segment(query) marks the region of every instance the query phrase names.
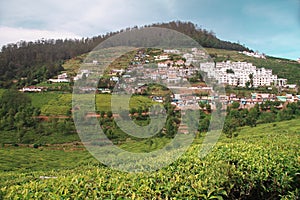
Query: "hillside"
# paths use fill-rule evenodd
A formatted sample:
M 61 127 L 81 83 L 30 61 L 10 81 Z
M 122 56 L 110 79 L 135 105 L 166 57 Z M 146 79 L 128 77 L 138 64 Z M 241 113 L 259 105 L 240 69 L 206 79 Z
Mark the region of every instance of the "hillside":
M 206 51 L 215 62 L 220 62 L 229 60 L 235 62 L 239 61 L 242 62 L 248 62 L 260 68 L 272 69 L 274 74 L 278 75 L 279 78 L 284 78 L 288 79 L 288 83 L 300 85 L 300 79 L 299 81 L 300 73 L 300 64 L 296 61 L 281 58 L 277 58 L 268 56 L 264 59 L 253 57 L 248 56 L 238 52 L 241 51 L 221 49 L 211 48 L 204 48 Z M 83 61 L 87 54 L 83 54 L 70 59 L 65 61 L 65 62 L 62 66 L 70 75 L 74 75 L 80 67 L 80 65 Z M 114 63 L 114 67 L 118 68 L 118 63 Z M 127 60 L 128 64 L 131 60 Z
M 101 42 L 110 37 L 120 32 L 129 31 L 133 28 L 127 28 L 116 32 L 110 32 L 105 35 L 101 35 L 90 38 L 86 38 L 74 40 L 39 40 L 35 42 L 29 42 L 21 41 L 15 44 L 10 44 L 3 46 L 0 55 L 0 87 L 10 88 L 17 80 L 17 86 L 21 87 L 25 85 L 29 85 L 38 83 L 56 75 L 63 70 L 62 64 L 67 60 L 91 51 L 94 48 Z M 178 22 L 173 22 L 158 24 L 147 25 L 144 27 L 156 27 L 169 28 L 183 33 L 195 39 L 201 45 L 205 47 L 209 47 L 236 50 L 250 50 L 238 44 L 218 39 L 213 32 L 203 29 L 199 29 L 196 25 L 189 22 L 184 22 L 176 21 Z M 132 29 L 138 28 L 137 26 Z
M 35 42 L 28 42 L 22 41 L 15 44 L 10 44 L 3 46 L 0 55 L 0 87 L 9 88 L 15 85 L 20 88 L 26 85 L 34 85 L 53 77 L 63 71 L 67 71 L 71 75 L 75 75 L 80 64 L 88 53 L 100 43 L 106 39 L 118 33 L 138 28 L 139 27 L 127 28 L 116 32 L 112 32 L 94 37 L 90 38 L 85 38 L 78 40 L 39 40 Z M 150 25 L 146 25 L 143 27 L 157 27 L 173 29 L 189 36 L 196 40 L 200 45 L 204 47 L 215 61 L 222 61 L 226 60 L 251 62 L 258 67 L 264 67 L 272 70 L 281 78 L 287 78 L 290 83 L 299 83 L 298 77 L 300 77 L 300 64 L 295 61 L 280 58 L 268 57 L 265 60 L 247 56 L 237 53 L 240 51 L 253 51 L 239 44 L 221 40 L 217 38 L 213 32 L 205 29 L 201 29 L 196 25 L 190 22 L 173 21 L 168 23 L 158 23 Z
M 222 137 L 216 145 L 212 153 L 202 159 L 198 155 L 203 138 L 198 139 L 181 158 L 170 165 L 151 173 L 127 173 L 114 170 L 103 165 L 93 158 L 81 145 L 76 143 L 57 146 L 44 146 L 37 149 L 25 147 L 14 147 L 0 148 L 1 163 L 0 168 L 0 199 L 18 199 L 20 196 L 25 199 L 78 199 L 86 197 L 93 199 L 116 199 L 120 198 L 137 199 L 161 199 L 194 197 L 198 199 L 297 199 L 299 195 L 299 172 L 300 167 L 299 156 L 299 119 L 289 121 L 260 125 L 254 128 L 246 127 L 241 130 L 239 137 L 230 139 Z M 138 152 L 157 146 L 158 148 L 168 141 L 151 140 L 153 142 L 128 143 L 120 147 Z

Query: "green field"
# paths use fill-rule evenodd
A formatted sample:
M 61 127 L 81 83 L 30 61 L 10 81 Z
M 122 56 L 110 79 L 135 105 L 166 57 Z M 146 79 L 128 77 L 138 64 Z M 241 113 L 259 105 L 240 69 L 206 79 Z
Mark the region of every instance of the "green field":
M 42 105 L 41 110 L 41 114 L 44 115 L 67 115 L 70 110 L 71 110 L 72 104 L 72 94 L 54 94 L 51 98 L 46 104 Z M 33 103 L 35 99 L 36 98 L 33 98 Z M 45 94 L 47 94 L 46 92 Z
M 104 111 L 106 112 L 111 110 L 111 95 L 107 94 L 97 94 L 96 97 L 96 109 L 99 111 Z M 136 109 L 140 107 L 144 108 L 149 107 L 154 104 L 150 98 L 143 96 L 132 96 L 130 99 L 129 103 L 129 107 L 132 108 L 136 108 Z M 123 101 L 123 98 L 119 98 L 113 106 L 117 106 L 118 107 L 123 108 L 126 106 L 126 102 Z
M 41 115 L 55 116 L 60 115 L 67 115 L 71 109 L 72 105 L 72 94 L 63 94 L 51 92 L 46 92 L 42 93 L 29 93 L 28 95 L 31 97 L 33 106 L 37 107 L 41 109 Z M 111 94 L 97 94 L 95 102 L 97 111 L 104 111 L 106 112 L 111 110 Z M 140 107 L 144 108 L 149 107 L 153 104 L 152 100 L 144 96 L 132 96 L 130 100 L 130 108 L 136 108 L 136 109 Z M 125 106 L 125 101 L 124 103 L 121 98 L 117 105 L 117 106 L 121 107 Z M 86 95 L 82 94 L 83 98 Z
M 287 121 L 260 125 L 254 128 L 246 127 L 242 128 L 238 137 L 230 139 L 222 136 L 212 152 L 204 158 L 200 158 L 198 154 L 201 147 L 202 138 L 196 140 L 195 142 L 183 156 L 172 164 L 155 172 L 135 173 L 121 172 L 107 168 L 92 158 L 90 154 L 79 145 L 73 145 L 64 147 L 60 146 L 56 150 L 51 146 L 36 149 L 25 147 L 6 147 L 0 149 L 1 160 L 0 185 L 0 198 L 7 199 L 82 199 L 87 197 L 91 199 L 115 199 L 119 198 L 138 199 L 167 199 L 172 198 L 181 199 L 185 198 L 194 199 L 296 199 L 300 195 L 299 190 L 300 154 L 299 150 L 300 142 L 300 126 L 299 119 Z M 148 151 L 147 147 L 148 143 L 140 142 L 124 144 L 120 147 L 133 151 Z M 168 141 L 161 141 L 157 138 L 151 146 L 155 145 L 159 148 Z M 40 176 L 55 176 L 55 178 L 41 179 Z
M 48 102 L 58 98 L 58 97 L 60 94 L 52 92 L 44 92 L 42 93 L 28 93 L 28 94 L 30 97 L 32 101 L 32 104 L 34 107 L 41 108 L 46 105 L 48 104 Z

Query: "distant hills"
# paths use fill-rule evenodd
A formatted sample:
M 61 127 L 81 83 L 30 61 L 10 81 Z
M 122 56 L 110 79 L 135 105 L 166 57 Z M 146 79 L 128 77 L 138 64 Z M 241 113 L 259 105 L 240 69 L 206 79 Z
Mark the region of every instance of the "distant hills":
M 60 72 L 64 70 L 63 65 L 65 61 L 89 52 L 104 40 L 116 34 L 138 28 L 137 26 L 132 28 L 127 28 L 116 32 L 112 32 L 90 38 L 74 39 L 56 39 L 40 40 L 33 42 L 29 42 L 21 41 L 15 44 L 10 44 L 3 46 L 0 55 L 0 87 L 5 88 L 9 88 L 15 85 L 18 87 L 35 84 L 46 80 L 56 75 Z M 239 44 L 221 40 L 217 38 L 213 32 L 198 27 L 194 24 L 190 22 L 173 21 L 166 23 L 157 23 L 150 25 L 146 25 L 143 27 L 157 27 L 173 29 L 189 36 L 196 40 L 200 45 L 206 48 L 228 50 L 228 52 L 247 51 L 253 52 L 252 50 Z M 225 58 L 228 59 L 227 52 L 222 50 L 222 55 L 219 56 L 214 53 L 210 54 L 219 61 L 225 52 Z M 290 62 L 286 60 L 281 62 L 276 63 L 276 69 L 279 69 L 281 65 Z M 296 62 L 288 65 L 293 67 L 293 71 L 300 68 Z M 272 68 L 268 62 L 256 66 L 261 67 Z M 289 70 L 287 67 L 285 75 L 289 76 Z M 292 78 L 296 79 L 297 76 Z M 285 76 L 285 78 L 290 78 Z

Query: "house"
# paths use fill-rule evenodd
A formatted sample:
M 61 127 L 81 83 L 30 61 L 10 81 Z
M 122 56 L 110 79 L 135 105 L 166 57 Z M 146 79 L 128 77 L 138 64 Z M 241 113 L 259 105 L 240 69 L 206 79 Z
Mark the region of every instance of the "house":
M 25 92 L 41 92 L 47 89 L 44 87 L 30 86 L 26 86 L 28 87 L 24 87 L 18 91 Z
M 168 54 L 162 54 L 158 56 L 154 56 L 155 60 L 155 61 L 168 60 L 169 58 Z
M 63 74 L 58 75 L 58 79 L 67 79 L 68 77 L 67 73 L 63 73 Z
M 164 52 L 165 53 L 176 54 L 180 54 L 180 51 L 176 49 L 167 49 L 163 50 Z
M 286 84 L 285 87 L 289 89 L 296 89 L 297 85 L 295 84 Z
M 49 79 L 48 81 L 52 83 L 66 83 L 71 81 L 68 79 L 68 77 L 67 73 L 64 73 L 57 76 L 59 77 L 56 79 Z
M 92 73 L 88 70 L 86 69 L 82 69 L 81 68 L 80 73 L 79 73 L 72 79 L 75 81 L 82 79 L 84 76 L 87 77 Z
M 115 75 L 119 74 L 120 75 L 124 73 L 126 71 L 123 69 L 112 69 L 110 73 L 111 75 Z
M 266 59 L 265 55 L 263 54 L 261 54 L 257 52 L 250 52 L 245 51 L 241 52 L 238 52 L 248 56 L 259 58 Z
M 112 76 L 110 79 L 110 81 L 118 82 L 119 81 L 119 77 L 115 76 Z
M 173 65 L 173 62 L 169 60 L 164 62 L 159 62 L 158 64 L 158 68 L 164 68 L 169 67 Z
M 49 79 L 48 81 L 52 83 L 67 83 L 71 81 L 68 79 Z
M 175 65 L 181 66 L 185 64 L 186 63 L 182 60 L 179 60 L 175 62 Z
M 107 88 L 98 88 L 98 89 L 101 93 L 105 93 L 110 94 L 111 92 L 112 91 Z

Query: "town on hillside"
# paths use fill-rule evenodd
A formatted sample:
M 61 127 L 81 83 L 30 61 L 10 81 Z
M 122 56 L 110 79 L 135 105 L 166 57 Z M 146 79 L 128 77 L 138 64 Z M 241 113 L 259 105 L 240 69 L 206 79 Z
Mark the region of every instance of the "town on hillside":
M 98 88 L 85 86 L 79 88 L 81 92 L 114 93 L 139 94 L 144 94 L 150 84 L 157 84 L 164 85 L 173 92 L 170 96 L 172 104 L 181 109 L 188 108 L 202 104 L 208 104 L 212 110 L 216 109 L 215 101 L 217 100 L 225 106 L 234 102 L 239 102 L 241 108 L 250 108 L 257 104 L 267 101 L 276 101 L 281 102 L 281 108 L 285 103 L 300 101 L 300 95 L 297 95 L 298 89 L 296 84 L 287 84 L 287 79 L 282 78 L 278 78 L 276 74 L 273 74 L 271 69 L 259 68 L 248 62 L 234 62 L 230 61 L 216 62 L 208 62 L 209 58 L 203 50 L 194 48 L 188 50 L 170 49 L 161 50 L 158 54 L 154 54 L 141 50 L 137 51 L 134 56 L 126 68 L 115 68 L 111 65 L 108 71 L 106 80 L 101 79 L 102 84 L 98 84 Z M 48 83 L 66 83 L 80 81 L 84 81 L 90 76 L 96 77 L 93 69 L 99 65 L 100 61 L 93 60 L 85 66 L 93 66 L 85 69 L 80 69 L 76 76 L 70 77 L 66 72 L 61 74 L 56 78 L 49 79 Z M 214 95 L 213 87 L 204 83 L 204 77 L 208 80 L 214 80 L 219 84 L 225 87 L 230 87 L 239 89 L 254 89 L 248 96 L 240 96 L 234 93 Z M 47 87 L 30 86 L 20 89 L 24 92 L 41 92 L 47 90 Z M 165 101 L 166 97 L 155 95 L 148 95 L 154 101 L 161 102 Z M 263 87 L 270 92 L 255 92 L 255 89 Z M 248 55 L 263 58 L 263 54 L 253 53 Z M 273 92 L 275 87 L 277 92 Z M 241 52 L 244 54 L 249 53 Z

